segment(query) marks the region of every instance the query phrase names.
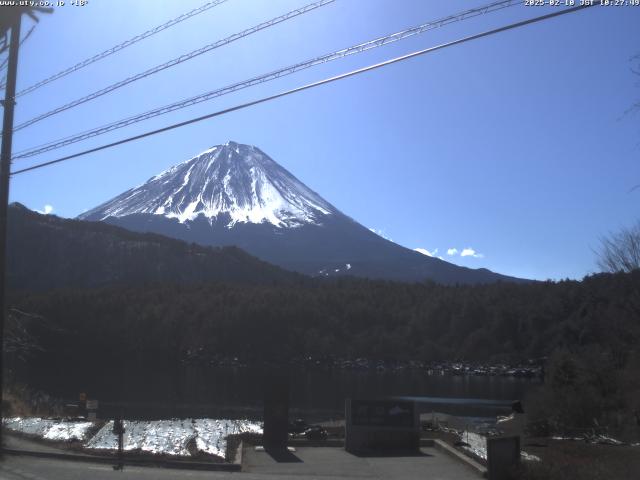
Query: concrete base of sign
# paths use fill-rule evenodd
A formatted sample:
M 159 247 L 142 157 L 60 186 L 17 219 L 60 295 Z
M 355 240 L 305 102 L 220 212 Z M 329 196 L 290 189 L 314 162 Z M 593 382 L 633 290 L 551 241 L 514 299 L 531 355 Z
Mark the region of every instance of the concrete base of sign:
M 358 429 L 360 430 L 351 433 L 345 441 L 345 448 L 348 452 L 356 454 L 378 454 L 383 452 L 390 453 L 396 452 L 419 451 L 419 433 L 409 432 L 400 432 Z
M 378 454 L 382 452 L 391 453 L 396 452 L 419 451 L 420 443 L 419 419 L 417 410 L 412 402 L 402 402 L 383 400 L 359 401 L 347 399 L 345 405 L 345 448 L 348 452 L 358 454 Z

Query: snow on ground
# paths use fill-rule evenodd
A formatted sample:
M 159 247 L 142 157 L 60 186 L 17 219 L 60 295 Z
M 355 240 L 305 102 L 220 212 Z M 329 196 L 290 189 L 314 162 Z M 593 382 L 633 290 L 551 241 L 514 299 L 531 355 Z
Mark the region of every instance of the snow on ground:
M 527 453 L 528 452 L 522 451 L 521 452 L 521 458 L 528 461 L 541 461 L 541 458 L 535 455 Z
M 6 419 L 4 422 L 5 427 L 11 430 L 26 434 L 38 436 L 48 440 L 63 441 L 69 441 L 76 440 L 80 441 L 85 440 L 88 430 L 93 426 L 93 422 L 79 421 L 73 421 L 57 419 L 29 418 L 15 417 Z
M 474 432 L 464 431 L 461 436 L 461 440 L 470 446 L 464 446 L 463 448 L 481 458 L 485 460 L 487 459 L 487 437 L 483 435 Z M 521 449 L 521 457 L 523 460 L 534 461 L 540 461 L 541 459 L 535 455 L 526 452 Z
M 172 420 L 135 421 L 124 421 L 125 432 L 123 437 L 124 451 L 139 450 L 150 453 L 183 456 L 190 456 L 189 446 L 191 442 L 198 451 L 224 457 L 226 449 L 226 437 L 231 434 L 235 434 L 247 432 L 262 433 L 261 424 L 245 420 L 205 419 L 174 419 Z M 88 448 L 113 450 L 117 449 L 117 437 L 113 432 L 113 420 L 105 424 L 84 446 Z
M 486 437 L 474 432 L 466 431 L 462 433 L 461 440 L 469 445 L 467 446 L 462 447 L 479 457 L 485 460 L 487 455 L 486 451 L 487 445 L 486 441 Z
M 172 420 L 134 421 L 124 420 L 125 433 L 123 437 L 124 449 L 129 451 L 138 450 L 149 453 L 182 456 L 190 456 L 193 450 L 225 458 L 227 435 L 249 432 L 254 433 L 262 433 L 262 423 L 244 420 L 210 419 L 170 419 Z M 113 432 L 113 421 L 108 422 L 91 438 L 87 438 L 88 430 L 95 424 L 91 422 L 54 419 L 14 417 L 4 420 L 5 427 L 16 432 L 37 436 L 47 440 L 66 441 L 76 440 L 84 442 L 84 447 L 92 449 L 109 450 L 117 450 L 117 437 Z
M 226 449 L 226 438 L 228 435 L 248 432 L 253 433 L 262 433 L 262 426 L 256 422 L 245 421 L 241 420 L 226 420 L 196 419 L 194 423 L 196 434 L 196 445 L 199 450 L 207 453 L 224 457 Z
M 572 436 L 552 436 L 550 439 L 560 441 L 582 441 L 587 443 L 598 444 L 610 445 L 617 446 L 625 445 L 636 446 L 640 446 L 640 443 L 634 443 L 628 444 L 624 442 L 609 436 L 601 434 L 584 434 L 586 435 L 570 437 Z

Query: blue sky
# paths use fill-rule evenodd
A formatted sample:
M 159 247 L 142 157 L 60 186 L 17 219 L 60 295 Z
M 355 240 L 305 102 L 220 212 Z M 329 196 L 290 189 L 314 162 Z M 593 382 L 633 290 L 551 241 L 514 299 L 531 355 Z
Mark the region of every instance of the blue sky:
M 640 116 L 624 112 L 640 98 L 640 76 L 633 74 L 631 57 L 640 53 L 640 7 L 597 7 L 444 50 L 218 118 L 12 178 L 10 200 L 71 218 L 205 149 L 230 140 L 256 145 L 346 214 L 405 247 L 424 249 L 456 264 L 536 279 L 580 278 L 596 270 L 595 253 L 601 236 L 633 223 L 639 216 L 640 190 L 629 191 L 640 182 Z M 332 4 L 243 39 L 15 133 L 14 151 L 72 134 L 281 67 L 485 3 L 477 1 L 412 0 L 338 0 Z M 155 65 L 308 3 L 303 0 L 232 0 L 17 100 L 16 124 Z M 68 4 L 43 19 L 21 49 L 18 90 L 204 3 L 200 0 L 160 1 L 91 0 L 82 8 Z M 28 160 L 16 161 L 15 169 L 203 114 L 474 33 L 547 12 L 553 8 L 519 6 L 460 22 L 381 48 L 323 65 Z

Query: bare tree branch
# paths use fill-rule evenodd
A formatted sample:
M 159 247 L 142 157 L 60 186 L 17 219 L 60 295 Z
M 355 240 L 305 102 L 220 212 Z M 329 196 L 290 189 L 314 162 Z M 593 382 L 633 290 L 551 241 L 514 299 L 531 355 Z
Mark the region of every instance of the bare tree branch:
M 601 239 L 601 247 L 598 253 L 598 265 L 603 271 L 610 272 L 628 272 L 640 268 L 640 221 L 631 227 L 622 229 L 621 231 L 610 235 Z

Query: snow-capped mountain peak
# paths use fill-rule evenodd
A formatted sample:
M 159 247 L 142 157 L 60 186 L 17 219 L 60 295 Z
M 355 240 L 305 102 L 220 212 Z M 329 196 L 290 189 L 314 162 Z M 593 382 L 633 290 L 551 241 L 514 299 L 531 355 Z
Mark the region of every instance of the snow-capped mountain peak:
M 339 213 L 337 209 L 305 185 L 258 148 L 230 141 L 225 144 L 215 146 L 182 163 L 176 165 L 151 178 L 146 182 L 81 215 L 82 219 L 103 220 L 109 217 L 122 217 L 135 214 L 152 214 L 174 219 L 184 223 L 203 216 L 211 222 L 222 216 L 230 229 L 237 223 L 270 223 L 277 227 L 295 227 L 307 224 L 321 224 L 323 216 Z
M 131 189 L 80 216 L 83 220 L 101 220 L 133 231 L 150 232 L 203 245 L 216 247 L 234 245 L 263 260 L 287 269 L 314 276 L 329 277 L 344 275 L 415 282 L 429 279 L 443 283 L 485 283 L 497 281 L 520 281 L 482 269 L 470 270 L 411 250 L 383 238 L 342 213 L 305 185 L 258 148 L 229 141 L 223 145 L 217 145 L 151 178 L 141 185 Z

